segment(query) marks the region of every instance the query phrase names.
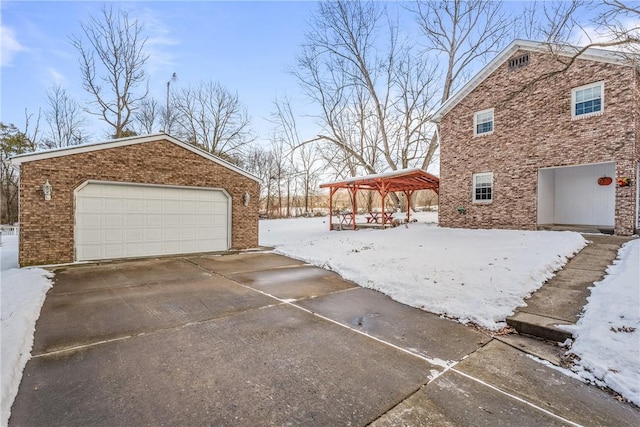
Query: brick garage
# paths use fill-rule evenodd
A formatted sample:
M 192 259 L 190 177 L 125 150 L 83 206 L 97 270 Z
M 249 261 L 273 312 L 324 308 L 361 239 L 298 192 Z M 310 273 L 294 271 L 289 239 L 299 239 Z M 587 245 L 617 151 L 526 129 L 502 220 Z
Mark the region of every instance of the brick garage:
M 552 56 L 544 44 L 516 40 L 443 106 L 437 114 L 441 134 L 440 201 L 440 225 L 446 227 L 535 229 L 544 224 L 603 225 L 621 235 L 632 235 L 638 224 L 638 193 L 637 180 L 640 157 L 640 82 L 637 70 L 623 58 L 607 51 L 590 49 L 565 71 L 555 74 L 570 57 L 564 55 Z M 573 118 L 574 101 L 571 91 L 596 83 L 603 83 L 603 109 L 598 113 Z M 492 201 L 484 203 L 477 203 L 473 176 L 484 173 L 492 175 Z M 474 120 L 478 112 L 493 109 L 493 129 L 485 135 L 477 135 Z M 602 176 L 612 177 L 612 183 L 602 187 L 597 181 Z M 630 186 L 617 186 L 617 178 L 629 178 Z M 514 60 L 526 57 L 526 62 L 514 67 Z M 606 210 L 600 215 L 587 215 L 589 211 Z M 589 224 L 589 221 L 604 221 L 608 224 Z M 552 188 L 546 193 L 545 186 Z
M 86 218 L 95 218 L 95 230 L 88 229 L 98 242 L 106 238 L 110 245 L 117 248 L 119 235 L 123 233 L 127 241 L 127 214 L 117 211 L 124 203 L 140 209 L 140 214 L 131 214 L 129 219 L 143 220 L 145 206 L 153 204 L 134 196 L 148 193 L 157 198 L 156 194 L 173 194 L 175 200 L 171 202 L 158 199 L 155 203 L 162 212 L 147 214 L 166 222 L 168 217 L 188 225 L 172 224 L 174 228 L 159 224 L 154 245 L 164 245 L 163 255 L 172 248 L 179 253 L 181 247 L 192 253 L 200 244 L 207 248 L 206 236 L 194 236 L 192 241 L 181 241 L 180 233 L 204 223 L 222 242 L 214 246 L 229 249 L 244 249 L 258 246 L 258 214 L 259 180 L 254 176 L 218 158 L 164 134 L 156 134 L 24 155 L 13 158 L 13 162 L 20 165 L 20 219 L 19 262 L 21 266 L 63 263 L 78 261 L 77 248 L 79 239 L 91 240 L 77 234 L 81 224 L 77 224 L 78 194 L 84 194 L 89 187 L 122 190 L 134 195 L 130 200 L 108 199 L 101 200 L 99 196 L 85 197 L 101 210 L 109 211 L 114 206 L 114 214 L 110 217 L 100 212 L 85 214 Z M 133 250 L 122 252 L 155 255 L 153 245 L 143 241 L 153 230 L 144 229 L 145 224 L 138 224 L 138 230 L 132 225 L 131 232 L 139 233 L 141 241 L 125 243 Z M 226 224 L 209 223 L 206 214 L 199 211 L 191 215 L 187 209 L 206 208 L 208 203 L 212 206 L 220 206 L 221 220 Z M 52 187 L 50 200 L 45 201 L 43 185 L 47 180 Z M 116 226 L 107 236 L 100 222 L 110 221 Z M 117 231 L 118 221 L 121 221 L 122 232 Z M 82 259 L 92 258 L 90 250 Z M 167 230 L 175 229 L 173 235 L 169 237 Z M 109 258 L 102 252 L 97 258 Z M 196 197 L 195 202 L 187 197 Z M 220 203 L 227 203 L 226 208 Z

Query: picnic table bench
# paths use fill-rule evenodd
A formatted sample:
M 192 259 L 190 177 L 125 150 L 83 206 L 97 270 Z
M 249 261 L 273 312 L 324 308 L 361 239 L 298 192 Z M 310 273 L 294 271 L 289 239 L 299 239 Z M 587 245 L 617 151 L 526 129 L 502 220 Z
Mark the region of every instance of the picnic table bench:
M 373 223 L 378 224 L 385 223 L 391 223 L 393 220 L 393 213 L 391 212 L 369 212 L 369 215 L 365 218 L 367 219 L 367 223 L 371 224 Z
M 353 216 L 352 212 L 340 212 L 339 211 L 338 216 L 340 219 L 340 225 L 352 225 L 353 223 Z

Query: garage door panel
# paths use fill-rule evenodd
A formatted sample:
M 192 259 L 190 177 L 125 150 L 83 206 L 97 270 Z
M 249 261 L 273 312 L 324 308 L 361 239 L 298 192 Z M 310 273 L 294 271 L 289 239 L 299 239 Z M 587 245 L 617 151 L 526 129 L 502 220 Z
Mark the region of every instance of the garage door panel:
M 119 199 L 105 198 L 102 207 L 104 211 L 109 212 L 123 212 L 123 200 Z
M 145 212 L 150 213 L 158 212 L 162 212 L 162 200 L 158 199 L 159 200 L 145 199 L 144 198 L 145 206 Z
M 148 228 L 146 229 L 145 230 L 145 241 L 153 242 L 156 241 L 162 241 L 163 237 L 163 229 L 161 228 Z
M 82 227 L 92 228 L 93 227 L 100 227 L 102 222 L 102 214 L 86 213 L 78 218 L 78 225 Z
M 105 229 L 103 232 L 102 241 L 108 244 L 118 243 L 122 243 L 123 241 L 123 230 L 121 229 Z
M 176 213 L 180 212 L 181 206 L 181 205 L 180 201 L 176 200 L 163 200 L 162 207 L 164 213 Z
M 88 229 L 82 230 L 78 233 L 78 240 L 82 240 L 85 244 L 90 245 L 99 244 L 102 240 L 102 233 L 100 229 Z
M 186 214 L 182 214 L 182 226 L 185 227 L 195 227 L 197 224 L 197 215 L 190 213 Z
M 171 227 L 169 228 L 165 228 L 164 231 L 163 240 L 167 241 L 172 240 L 179 240 L 180 238 L 181 232 L 180 228 L 175 227 Z
M 106 213 L 103 217 L 104 219 L 103 226 L 108 227 L 122 227 L 124 224 L 124 216 L 121 214 L 116 214 Z
M 131 228 L 127 227 L 125 230 L 124 237 L 125 242 L 131 243 L 138 242 L 143 242 L 145 238 L 145 230 L 142 228 Z
M 81 199 L 77 205 L 77 209 L 82 212 L 102 212 L 102 199 L 100 198 L 88 197 Z
M 122 244 L 107 243 L 103 245 L 105 258 L 118 258 L 127 257 L 123 250 L 124 248 Z
M 197 229 L 194 227 L 182 227 L 181 230 L 181 239 L 184 240 L 198 240 L 198 236 Z
M 220 190 L 104 183 L 92 183 L 85 184 L 76 194 L 76 259 L 81 260 L 90 260 L 112 258 L 147 256 L 227 250 L 229 246 L 229 198 Z
M 85 257 L 84 259 L 100 259 L 102 256 L 102 245 L 100 244 L 94 244 L 96 245 L 89 244 L 85 244 L 82 249 Z
M 137 254 L 145 251 L 145 247 L 144 243 L 140 242 L 126 242 L 123 246 L 126 254 Z M 134 256 L 136 255 L 132 255 L 130 256 Z
M 141 227 L 145 225 L 145 215 L 144 215 L 140 213 L 128 213 L 125 217 L 125 226 L 128 227 Z
M 145 208 L 144 201 L 139 199 L 126 199 L 125 202 L 125 211 L 130 213 L 139 212 L 144 212 Z

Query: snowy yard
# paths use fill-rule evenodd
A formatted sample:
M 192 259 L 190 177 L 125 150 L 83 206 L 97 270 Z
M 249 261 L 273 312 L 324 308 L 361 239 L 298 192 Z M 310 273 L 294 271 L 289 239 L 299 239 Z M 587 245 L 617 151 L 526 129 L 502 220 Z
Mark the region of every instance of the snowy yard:
M 1 352 L 0 356 L 1 364 L 1 405 L 0 426 L 6 426 L 10 415 L 10 409 L 18 390 L 24 367 L 29 359 L 32 347 L 36 321 L 39 316 L 46 292 L 51 288 L 50 273 L 45 270 L 37 268 L 18 269 L 17 256 L 17 236 L 3 236 L 0 251 L 1 274 L 0 278 L 1 322 Z
M 418 214 L 419 222 L 392 229 L 328 232 L 327 218 L 260 221 L 260 244 L 276 247 L 276 251 L 335 271 L 360 285 L 378 290 L 403 303 L 465 322 L 472 322 L 494 331 L 505 326 L 505 318 L 560 267 L 566 262 L 567 258 L 584 246 L 586 241 L 578 234 L 567 232 L 529 232 L 525 231 L 445 229 L 436 227 L 437 213 Z M 640 406 L 640 239 L 625 244 L 614 266 L 610 267 L 606 278 L 595 286 L 583 317 L 573 329 L 575 340 L 568 351 L 577 356 L 573 370 L 586 380 L 611 388 Z M 17 269 L 17 239 L 11 236 L 3 238 L 1 252 L 1 386 L 2 410 L 0 426 L 6 426 L 24 367 L 30 356 L 35 325 L 47 291 L 51 286 L 48 272 L 37 268 Z
M 377 290 L 400 302 L 467 323 L 472 322 L 495 332 L 505 326 L 505 320 L 517 307 L 525 304 L 523 300 L 537 289 L 576 252 L 587 244 L 579 233 L 568 232 L 448 229 L 436 227 L 437 213 L 422 213 L 415 216 L 420 222 L 387 230 L 329 231 L 328 218 L 265 220 L 260 222 L 260 245 L 275 246 L 277 252 L 335 271 L 362 286 Z M 640 256 L 640 239 L 625 245 L 604 280 L 596 285 L 584 315 L 573 329 L 576 338 L 567 352 L 577 355 L 573 369 L 581 377 L 596 384 L 608 386 L 636 404 L 640 405 Z

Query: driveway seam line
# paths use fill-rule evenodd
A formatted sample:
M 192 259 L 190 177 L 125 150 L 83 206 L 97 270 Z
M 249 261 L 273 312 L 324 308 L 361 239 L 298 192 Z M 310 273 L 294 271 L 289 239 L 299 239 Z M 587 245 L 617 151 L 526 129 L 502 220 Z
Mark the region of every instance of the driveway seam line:
M 515 400 L 525 404 L 529 406 L 555 418 L 561 421 L 569 424 L 576 427 L 583 427 L 583 425 L 579 424 L 561 416 L 554 413 L 522 398 L 506 391 L 505 391 L 482 380 L 452 367 L 450 370 L 466 378 L 476 382 L 502 394 Z
M 405 353 L 424 360 L 433 365 L 442 367 L 445 369 L 427 382 L 423 387 L 431 383 L 449 371 L 451 371 L 468 378 L 515 400 L 530 406 L 544 413 L 576 427 L 583 427 L 582 425 L 574 422 L 543 408 L 535 404 L 492 385 L 478 378 L 476 378 L 455 368 L 462 360 L 466 359 L 469 355 L 464 356 L 461 360 L 455 361 L 450 365 L 443 365 L 436 359 L 432 359 L 413 352 L 381 339 L 324 316 L 307 309 L 294 304 L 285 302 L 285 304 L 293 306 L 301 310 L 357 333 Z M 407 397 L 411 396 L 414 392 Z
M 284 305 L 288 305 L 319 318 L 342 327 L 387 346 L 393 348 L 411 356 L 416 357 L 432 365 L 443 368 L 443 371 L 439 373 L 432 378 L 428 375 L 429 380 L 422 387 L 424 387 L 449 371 L 455 372 L 459 374 L 515 400 L 525 404 L 546 414 L 576 427 L 583 427 L 583 426 L 554 413 L 526 400 L 501 389 L 482 380 L 474 377 L 456 369 L 455 366 L 470 355 L 466 355 L 458 361 L 448 364 L 444 360 L 436 359 L 432 359 L 371 335 L 340 322 L 322 315 L 311 310 L 298 305 L 291 301 L 285 300 L 263 291 L 249 286 L 228 278 L 222 274 L 221 276 L 233 281 L 240 286 L 254 291 L 277 300 Z M 414 391 L 407 396 L 407 398 L 416 392 Z
M 162 328 L 142 332 L 95 342 L 51 351 L 30 356 L 32 359 L 50 356 L 63 353 L 72 352 L 79 350 L 113 342 L 122 341 L 127 339 L 140 337 L 165 332 L 216 321 L 250 312 L 276 307 L 283 305 L 282 303 L 272 304 L 247 309 L 247 310 L 239 312 L 228 313 L 222 316 L 210 318 Z

